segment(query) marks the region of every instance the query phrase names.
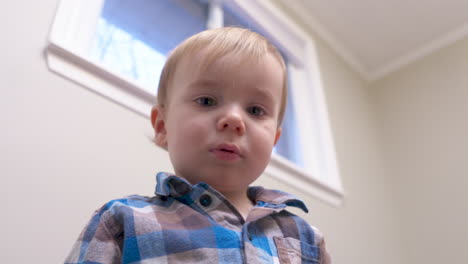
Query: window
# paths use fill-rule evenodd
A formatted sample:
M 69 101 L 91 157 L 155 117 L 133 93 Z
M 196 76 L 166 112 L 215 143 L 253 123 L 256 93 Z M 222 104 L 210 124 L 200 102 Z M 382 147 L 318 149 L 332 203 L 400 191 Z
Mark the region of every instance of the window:
M 104 3 L 93 38 L 90 53 L 90 58 L 138 82 L 143 89 L 156 96 L 159 75 L 166 59 L 166 54 L 172 50 L 176 45 L 188 37 L 206 29 L 207 5 L 197 1 L 188 1 L 160 0 L 156 1 L 146 0 L 108 0 Z
M 98 24 L 89 55 L 91 59 L 100 62 L 102 65 L 128 77 L 138 82 L 143 89 L 151 94 L 156 95 L 156 90 L 155 85 L 159 80 L 157 73 L 162 71 L 162 67 L 166 59 L 165 55 L 139 39 L 133 34 L 124 30 L 103 17 L 98 20 Z
M 47 50 L 47 60 L 51 70 L 83 84 L 83 85 L 144 116 L 149 117 L 150 110 L 155 101 L 158 78 L 167 53 L 185 38 L 208 27 L 217 27 L 225 25 L 233 25 L 247 27 L 268 37 L 282 52 L 287 62 L 290 88 L 285 120 L 283 126 L 283 135 L 267 168 L 265 173 L 326 201 L 334 205 L 340 204 L 343 195 L 334 152 L 333 142 L 329 128 L 326 109 L 313 42 L 267 1 L 223 0 L 106 0 L 81 1 L 77 0 L 61 0 L 50 36 L 50 43 Z

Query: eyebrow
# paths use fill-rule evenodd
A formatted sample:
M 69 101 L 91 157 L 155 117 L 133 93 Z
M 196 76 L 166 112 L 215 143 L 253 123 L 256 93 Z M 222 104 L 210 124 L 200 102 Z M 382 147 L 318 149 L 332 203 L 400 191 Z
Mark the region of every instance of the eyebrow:
M 260 98 L 265 99 L 269 102 L 271 103 L 274 102 L 275 97 L 272 92 L 268 89 L 264 89 L 254 88 L 256 89 L 252 89 L 252 97 L 256 98 Z
M 188 85 L 190 86 L 188 87 L 195 87 L 204 88 L 202 87 L 211 88 L 218 87 L 220 83 L 218 81 L 207 79 L 198 79 Z

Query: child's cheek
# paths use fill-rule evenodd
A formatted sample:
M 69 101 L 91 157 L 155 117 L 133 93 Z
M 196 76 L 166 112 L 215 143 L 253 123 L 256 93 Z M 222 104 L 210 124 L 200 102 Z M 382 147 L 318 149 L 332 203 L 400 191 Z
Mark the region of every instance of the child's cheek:
M 196 118 L 187 119 L 183 122 L 179 122 L 178 126 L 178 130 L 180 134 L 183 134 L 182 137 L 188 140 L 199 140 L 203 139 L 206 135 L 208 130 L 209 130 L 208 124 L 207 124 Z

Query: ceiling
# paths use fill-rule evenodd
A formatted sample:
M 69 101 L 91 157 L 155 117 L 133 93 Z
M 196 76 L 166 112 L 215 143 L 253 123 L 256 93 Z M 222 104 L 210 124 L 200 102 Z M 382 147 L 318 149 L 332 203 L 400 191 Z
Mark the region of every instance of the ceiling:
M 375 80 L 441 48 L 450 44 L 468 35 L 468 0 L 311 0 L 279 0 L 278 3 L 297 17 L 312 31 L 316 33 L 349 63 L 368 80 Z

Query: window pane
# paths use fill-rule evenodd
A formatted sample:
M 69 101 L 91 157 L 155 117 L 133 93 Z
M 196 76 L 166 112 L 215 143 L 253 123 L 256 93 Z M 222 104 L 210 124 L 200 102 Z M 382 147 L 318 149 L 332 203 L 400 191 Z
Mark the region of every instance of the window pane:
M 304 168 L 303 157 L 299 137 L 296 114 L 294 110 L 294 104 L 292 98 L 293 98 L 291 89 L 288 89 L 288 95 L 286 108 L 282 125 L 282 134 L 274 149 L 274 153 L 278 154 L 286 158 L 302 168 Z
M 104 5 L 90 52 L 91 57 L 112 70 L 133 79 L 147 89 L 151 94 L 156 94 L 159 76 L 168 52 L 186 38 L 205 29 L 207 9 L 207 4 L 203 4 L 197 1 L 177 0 L 107 0 Z

